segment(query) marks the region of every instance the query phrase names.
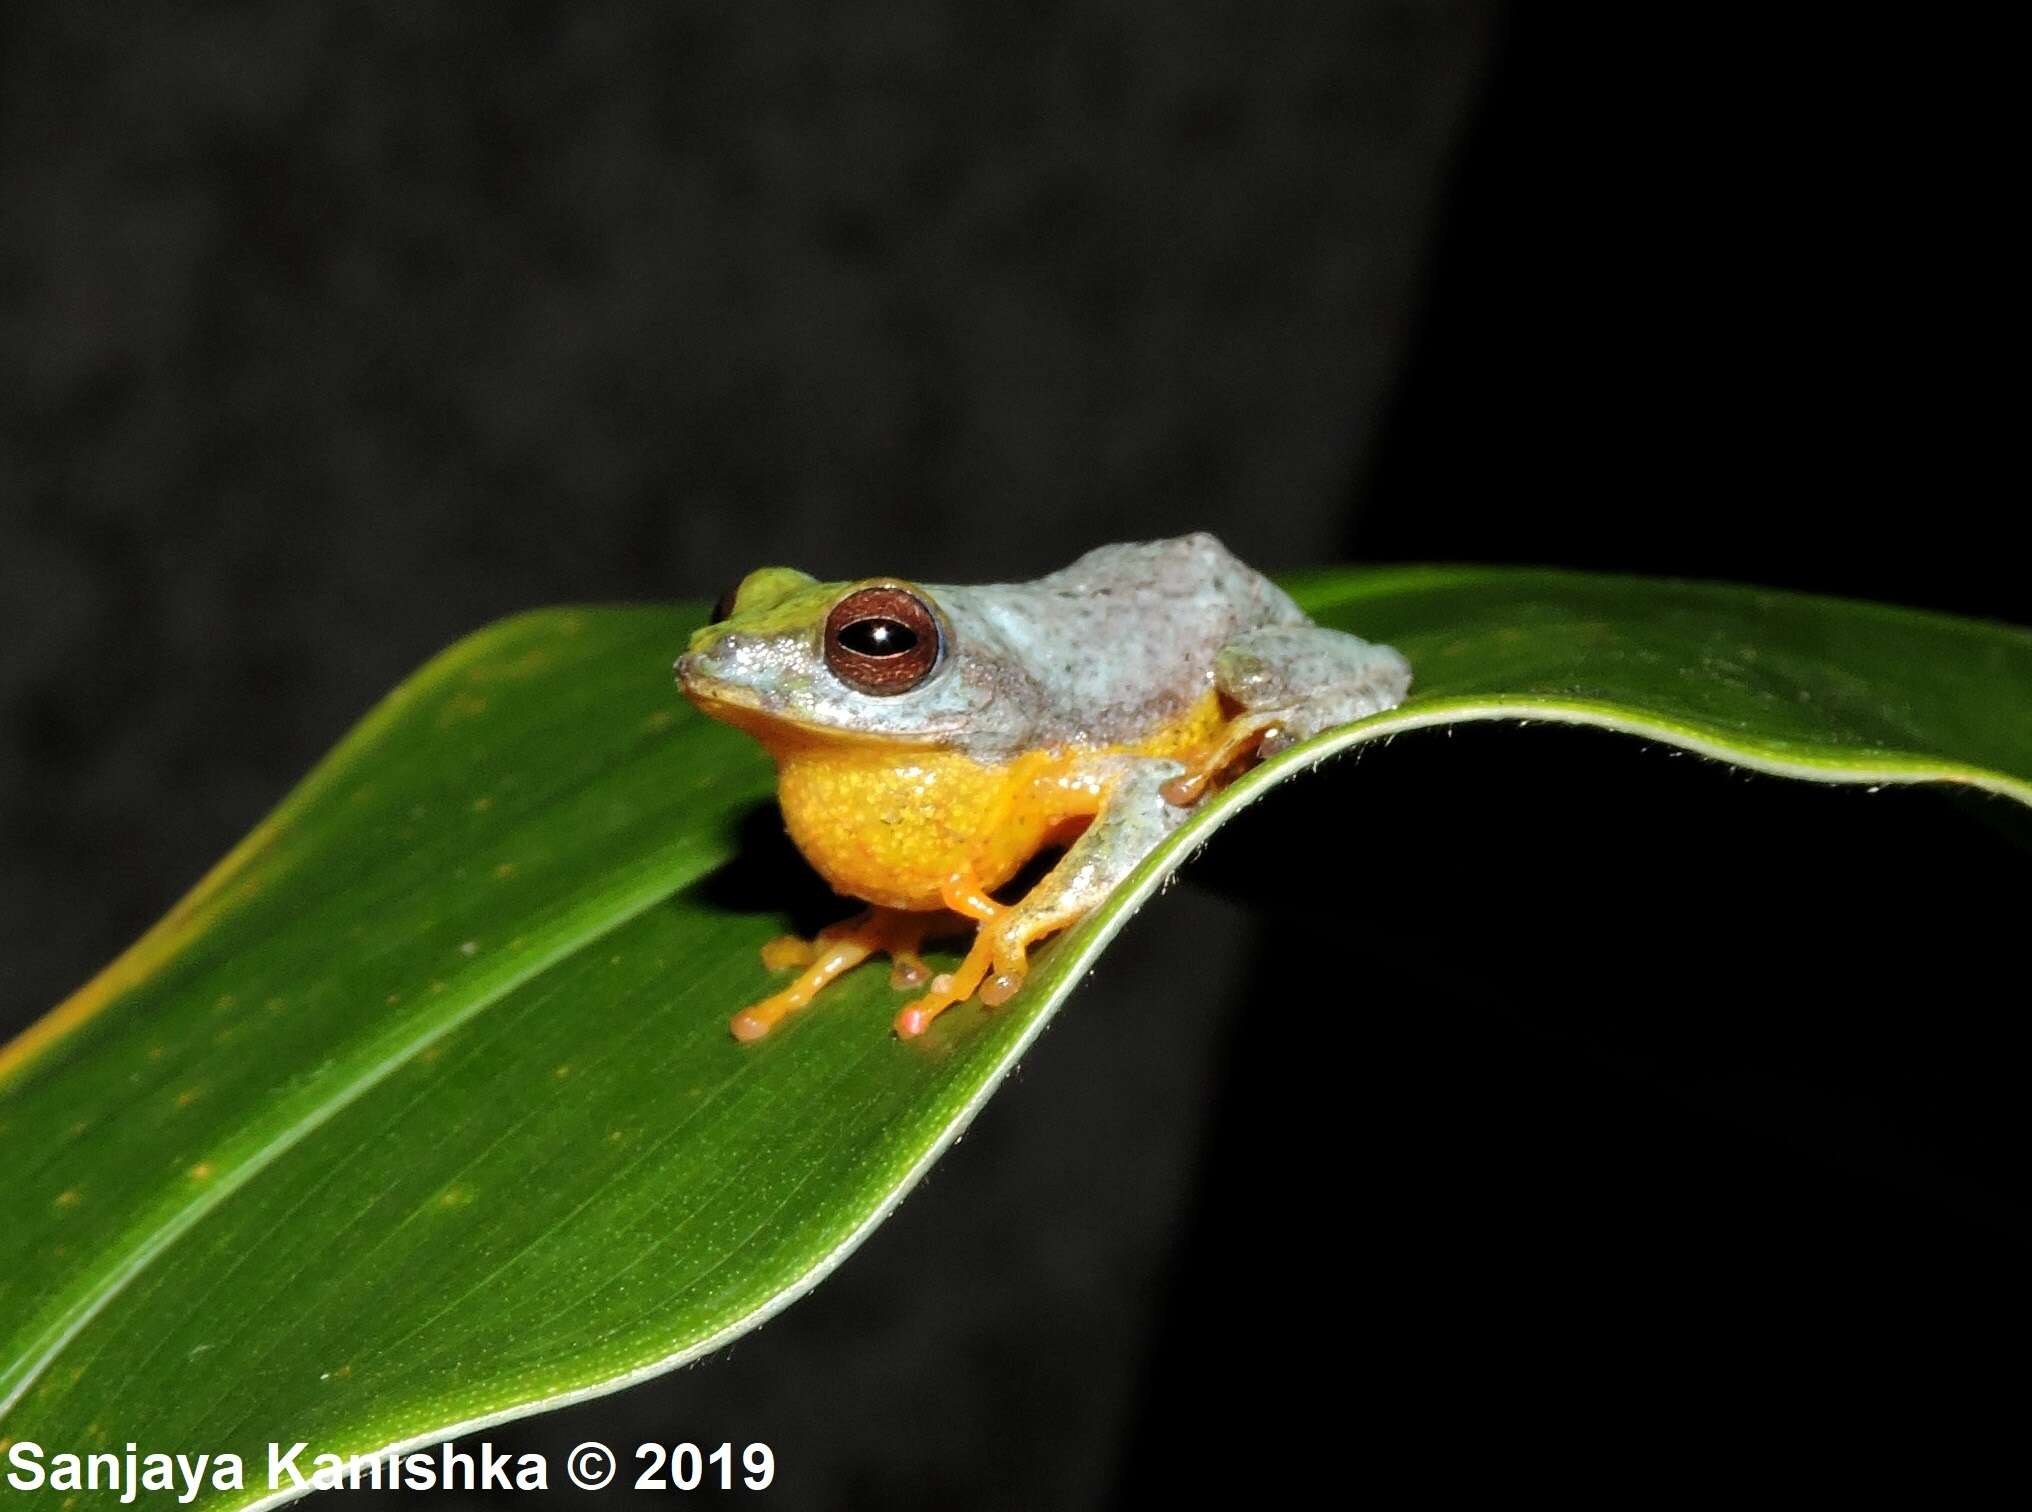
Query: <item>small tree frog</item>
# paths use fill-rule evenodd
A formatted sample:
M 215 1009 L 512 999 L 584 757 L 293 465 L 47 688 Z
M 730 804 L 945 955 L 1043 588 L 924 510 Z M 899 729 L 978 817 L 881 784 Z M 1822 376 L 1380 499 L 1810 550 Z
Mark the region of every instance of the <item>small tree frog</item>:
M 894 986 L 928 988 L 896 1016 L 896 1033 L 916 1037 L 946 1008 L 975 994 L 997 1006 L 1021 986 L 1030 946 L 1093 909 L 1181 822 L 1204 792 L 1247 761 L 1400 703 L 1409 688 L 1410 667 L 1396 650 L 1313 624 L 1288 595 L 1205 533 L 1170 540 L 1105 546 L 1034 582 L 966 587 L 925 585 L 888 577 L 825 584 L 790 568 L 764 568 L 748 575 L 675 664 L 682 691 L 704 713 L 752 734 L 778 763 L 778 798 L 791 838 L 834 889 L 871 907 L 809 942 L 782 938 L 762 951 L 768 968 L 802 967 L 796 981 L 733 1016 L 734 1036 L 755 1040 L 869 954 L 889 955 Z M 927 936 L 964 929 L 978 927 L 959 968 L 933 978 L 917 953 Z M 1064 856 L 1018 902 L 993 897 L 1038 851 L 1063 844 Z

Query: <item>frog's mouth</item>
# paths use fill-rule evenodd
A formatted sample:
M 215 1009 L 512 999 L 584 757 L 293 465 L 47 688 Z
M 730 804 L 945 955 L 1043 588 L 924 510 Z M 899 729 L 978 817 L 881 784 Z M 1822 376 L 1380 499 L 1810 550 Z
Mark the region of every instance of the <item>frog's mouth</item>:
M 718 677 L 707 669 L 706 654 L 695 650 L 679 657 L 674 668 L 680 691 L 702 714 L 750 734 L 773 748 L 815 740 L 838 745 L 909 745 L 922 743 L 910 737 L 874 730 L 846 728 L 798 717 L 783 697 L 743 682 Z
M 782 700 L 748 685 L 719 677 L 706 670 L 701 652 L 691 651 L 679 657 L 674 669 L 680 690 L 691 703 L 707 716 L 744 729 L 758 730 L 762 727 L 794 727 L 799 723 L 787 714 Z

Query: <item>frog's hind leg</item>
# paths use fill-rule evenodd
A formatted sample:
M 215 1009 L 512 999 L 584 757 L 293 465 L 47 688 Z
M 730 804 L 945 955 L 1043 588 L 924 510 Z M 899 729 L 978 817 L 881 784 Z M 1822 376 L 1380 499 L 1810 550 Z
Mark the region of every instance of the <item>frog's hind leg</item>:
M 887 953 L 893 958 L 892 985 L 915 986 L 929 974 L 918 952 L 925 936 L 941 921 L 939 916 L 878 907 L 825 929 L 810 943 L 787 935 L 771 941 L 762 948 L 763 966 L 773 970 L 796 966 L 804 968 L 798 978 L 788 986 L 732 1016 L 729 1028 L 736 1039 L 750 1042 L 767 1034 L 785 1015 L 807 1006 L 822 988 L 872 954 Z
M 899 1011 L 894 1028 L 903 1039 L 918 1036 L 947 1008 L 978 993 L 985 1004 L 998 1007 L 1020 988 L 1028 969 L 1028 948 L 1044 937 L 1070 926 L 1103 901 L 1142 859 L 1186 817 L 1184 810 L 1163 800 L 1161 787 L 1185 771 L 1178 762 L 1155 758 L 1124 758 L 1124 769 L 1105 789 L 1097 816 L 1048 873 L 1018 902 L 983 915 L 972 948 L 955 971 L 935 977 L 927 994 Z
M 1242 710 L 1225 728 L 1218 743 L 1187 772 L 1166 786 L 1165 797 L 1174 804 L 1189 805 L 1198 799 L 1210 783 L 1236 761 L 1252 752 L 1263 759 L 1324 731 L 1398 706 L 1408 691 L 1412 672 L 1406 659 L 1394 649 L 1316 625 L 1275 625 L 1244 632 L 1225 644 L 1215 657 L 1215 687 Z

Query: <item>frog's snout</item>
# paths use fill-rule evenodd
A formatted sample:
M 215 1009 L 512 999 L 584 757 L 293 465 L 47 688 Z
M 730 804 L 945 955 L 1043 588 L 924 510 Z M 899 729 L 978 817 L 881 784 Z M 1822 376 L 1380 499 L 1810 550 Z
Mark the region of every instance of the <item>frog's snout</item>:
M 753 637 L 727 633 L 701 634 L 675 662 L 674 673 L 681 690 L 697 704 L 718 706 L 733 705 L 764 709 L 776 702 L 758 676 L 760 669 L 754 665 Z
M 678 657 L 674 667 L 675 676 L 680 685 L 690 688 L 708 679 L 726 677 L 731 669 L 734 652 L 739 648 L 733 644 L 738 638 L 709 625 L 694 632 L 684 653 Z
M 715 656 L 710 648 L 700 648 L 687 651 L 677 659 L 674 669 L 676 680 L 681 690 L 693 699 L 722 691 L 727 685 L 731 668 L 725 655 Z

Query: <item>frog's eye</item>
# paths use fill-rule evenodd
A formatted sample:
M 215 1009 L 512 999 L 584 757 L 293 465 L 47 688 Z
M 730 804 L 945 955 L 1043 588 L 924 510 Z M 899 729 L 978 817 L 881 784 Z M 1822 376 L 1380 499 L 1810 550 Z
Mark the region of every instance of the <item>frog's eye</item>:
M 730 618 L 735 611 L 741 584 L 737 583 L 724 591 L 714 605 L 709 623 L 717 624 Z
M 879 696 L 902 694 L 918 686 L 937 664 L 940 651 L 940 630 L 935 616 L 923 600 L 902 587 L 876 586 L 850 592 L 832 610 L 825 625 L 824 648 L 827 665 L 843 682 L 864 693 Z

